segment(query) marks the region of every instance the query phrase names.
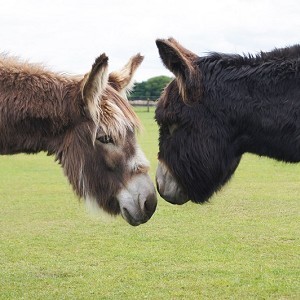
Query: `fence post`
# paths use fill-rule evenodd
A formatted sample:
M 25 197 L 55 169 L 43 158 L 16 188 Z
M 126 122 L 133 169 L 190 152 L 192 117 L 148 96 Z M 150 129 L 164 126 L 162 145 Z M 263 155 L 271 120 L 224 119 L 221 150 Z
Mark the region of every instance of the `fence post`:
M 147 99 L 147 112 L 150 112 L 150 104 L 149 106 L 150 102 L 149 98 L 147 98 Z

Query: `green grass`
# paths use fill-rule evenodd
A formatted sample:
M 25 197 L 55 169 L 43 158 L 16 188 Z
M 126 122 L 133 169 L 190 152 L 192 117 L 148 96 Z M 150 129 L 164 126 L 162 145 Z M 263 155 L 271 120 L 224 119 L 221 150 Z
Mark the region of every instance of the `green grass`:
M 54 159 L 43 154 L 35 155 L 0 156 L 0 299 L 300 299 L 300 195 L 300 165 L 288 165 L 246 154 L 231 182 L 206 205 L 187 204 L 183 206 L 174 206 L 160 199 L 156 213 L 148 223 L 137 227 L 129 227 L 122 218 L 110 219 L 95 218 L 87 214 L 83 204 L 78 201 Z M 150 114 L 140 107 L 138 113 L 145 127 L 139 138 L 141 145 L 152 164 L 151 175 L 154 179 L 157 150 L 157 127 L 153 119 L 153 108 Z

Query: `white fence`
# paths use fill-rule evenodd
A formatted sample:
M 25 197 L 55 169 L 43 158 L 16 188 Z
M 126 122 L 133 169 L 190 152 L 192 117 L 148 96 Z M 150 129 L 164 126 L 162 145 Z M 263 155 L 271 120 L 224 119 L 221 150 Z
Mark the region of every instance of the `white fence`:
M 129 100 L 129 103 L 133 106 L 146 106 L 144 107 L 156 106 L 157 101 L 149 100 Z

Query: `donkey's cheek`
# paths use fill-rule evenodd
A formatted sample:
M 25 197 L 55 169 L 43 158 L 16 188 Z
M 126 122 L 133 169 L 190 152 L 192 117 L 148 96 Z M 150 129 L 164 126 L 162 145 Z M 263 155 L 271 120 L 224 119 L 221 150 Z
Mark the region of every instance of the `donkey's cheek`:
M 135 153 L 132 157 L 127 163 L 128 173 L 131 174 L 147 173 L 150 167 L 150 163 L 149 162 L 145 156 L 143 152 L 138 145 L 137 145 L 135 149 L 134 148 Z
M 100 148 L 98 149 L 99 153 L 99 155 L 103 156 L 105 163 L 110 170 L 114 170 L 122 165 L 124 165 L 124 155 L 121 150 L 117 146 L 108 144 L 109 145 L 104 145 Z

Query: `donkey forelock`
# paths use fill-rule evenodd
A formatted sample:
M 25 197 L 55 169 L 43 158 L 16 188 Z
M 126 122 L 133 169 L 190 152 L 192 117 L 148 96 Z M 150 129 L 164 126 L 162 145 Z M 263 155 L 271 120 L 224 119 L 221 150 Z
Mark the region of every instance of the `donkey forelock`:
M 112 87 L 108 86 L 103 96 L 103 99 L 100 106 L 100 116 L 101 122 L 100 126 L 104 133 L 112 137 L 113 140 L 121 138 L 125 138 L 127 130 L 129 130 L 133 132 L 140 129 L 141 125 L 139 120 L 136 114 L 133 110 L 128 101 L 122 97 L 118 92 L 117 94 Z

